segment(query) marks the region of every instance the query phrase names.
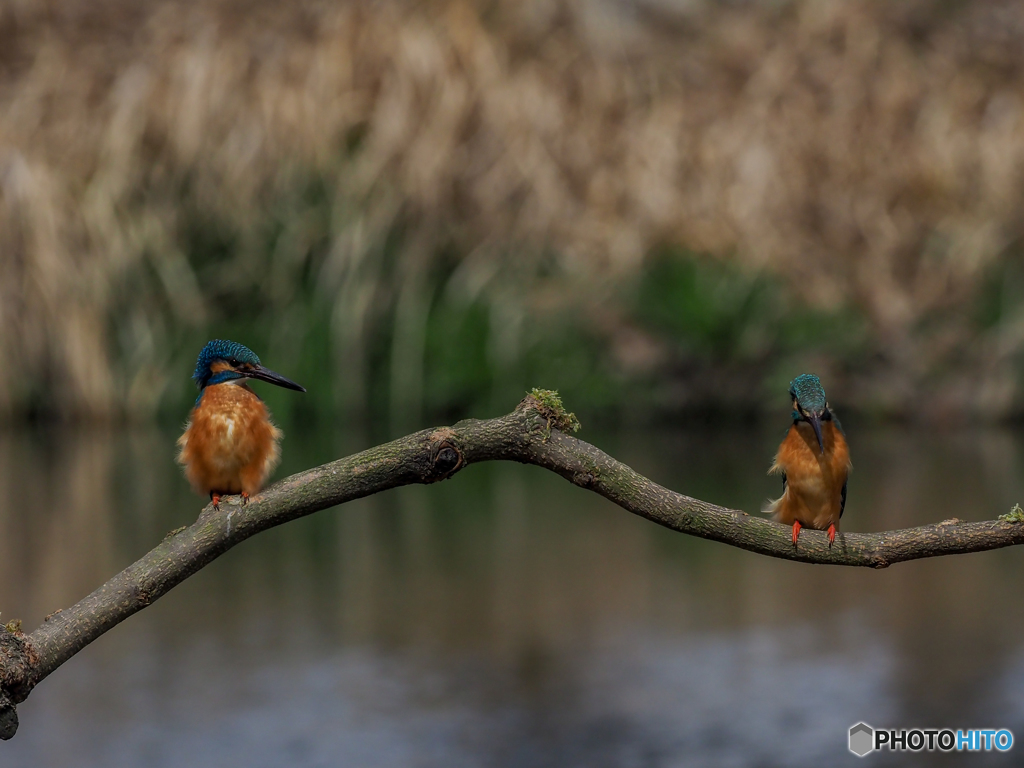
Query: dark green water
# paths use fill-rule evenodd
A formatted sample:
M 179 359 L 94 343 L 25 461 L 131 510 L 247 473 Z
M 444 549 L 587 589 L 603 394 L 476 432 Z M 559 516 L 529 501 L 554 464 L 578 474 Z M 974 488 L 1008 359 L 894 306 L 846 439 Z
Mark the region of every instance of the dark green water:
M 1024 621 L 1021 592 L 1024 551 L 1009 550 L 897 565 L 885 571 L 826 568 L 778 561 L 662 530 L 538 468 L 498 463 L 469 467 L 448 483 L 396 490 L 299 521 L 246 542 L 82 652 L 37 688 L 20 710 L 22 726 L 14 740 L 0 745 L 0 765 L 109 767 L 132 766 L 810 766 L 862 764 L 846 751 L 846 730 L 857 720 L 888 727 L 1007 727 L 1024 739 Z M 0 433 L 0 619 L 22 618 L 29 630 L 56 608 L 68 606 L 156 544 L 168 530 L 192 521 L 200 508 L 173 463 L 173 433 Z M 943 432 L 850 429 L 855 467 L 843 529 L 869 532 L 958 517 L 969 520 L 991 518 L 1024 499 L 1024 443 L 1013 431 Z M 719 503 L 753 511 L 779 489 L 765 474 L 780 430 L 751 435 L 705 429 L 582 435 L 666 486 Z M 363 448 L 361 437 L 289 429 L 281 475 Z M 975 764 L 980 757 L 918 755 L 912 764 Z M 1024 741 L 1008 755 L 981 755 L 982 762 L 1012 764 Z

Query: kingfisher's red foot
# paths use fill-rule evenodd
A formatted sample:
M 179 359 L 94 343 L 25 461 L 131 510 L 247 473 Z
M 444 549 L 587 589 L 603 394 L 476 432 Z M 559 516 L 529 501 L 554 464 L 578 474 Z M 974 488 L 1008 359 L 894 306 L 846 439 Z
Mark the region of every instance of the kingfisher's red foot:
M 792 529 L 792 541 L 795 546 L 798 542 L 799 533 L 802 527 L 800 521 L 794 521 Z
M 243 506 L 247 504 L 249 500 L 249 494 L 243 491 L 241 494 L 241 502 Z
M 836 534 L 836 529 L 834 524 L 831 524 L 828 530 L 829 544 L 830 549 L 834 542 Z
M 219 507 L 220 495 L 215 493 L 211 493 L 211 498 L 213 506 L 216 511 L 219 511 Z

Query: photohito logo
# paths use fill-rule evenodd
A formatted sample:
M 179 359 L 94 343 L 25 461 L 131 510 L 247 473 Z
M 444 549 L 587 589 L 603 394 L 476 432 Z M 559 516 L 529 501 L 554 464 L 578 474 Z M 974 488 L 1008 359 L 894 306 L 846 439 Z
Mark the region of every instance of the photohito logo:
M 1013 733 L 1007 729 L 973 729 L 965 730 L 939 729 L 876 729 L 860 721 L 849 729 L 848 749 L 855 755 L 863 757 L 875 750 L 888 749 L 894 751 L 992 751 L 1007 751 L 1013 746 Z
M 849 731 L 849 750 L 859 757 L 863 757 L 874 749 L 873 742 L 873 729 L 862 722 L 851 727 Z

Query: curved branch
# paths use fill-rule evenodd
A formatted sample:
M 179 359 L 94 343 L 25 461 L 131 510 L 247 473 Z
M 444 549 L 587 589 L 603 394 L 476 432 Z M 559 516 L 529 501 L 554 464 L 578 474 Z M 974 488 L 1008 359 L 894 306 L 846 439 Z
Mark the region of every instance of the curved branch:
M 953 519 L 934 525 L 873 534 L 840 533 L 830 549 L 824 531 L 804 530 L 797 547 L 792 544 L 789 528 L 740 511 L 724 508 L 665 489 L 593 446 L 562 432 L 574 427 L 574 416 L 565 413 L 554 394 L 535 390 L 509 415 L 489 420 L 466 420 L 449 427 L 425 430 L 281 480 L 240 507 L 234 497 L 222 499 L 220 512 L 207 505 L 194 524 L 171 534 L 154 549 L 72 607 L 51 615 L 32 634 L 23 634 L 17 626 L 0 627 L 0 738 L 11 739 L 18 727 L 16 708 L 39 682 L 99 636 L 148 605 L 232 547 L 259 532 L 314 512 L 398 486 L 446 480 L 468 464 L 492 460 L 510 460 L 544 467 L 642 517 L 669 528 L 770 556 L 811 563 L 882 568 L 900 561 L 993 549 L 1024 543 L 1024 524 L 1002 520 L 968 523 Z

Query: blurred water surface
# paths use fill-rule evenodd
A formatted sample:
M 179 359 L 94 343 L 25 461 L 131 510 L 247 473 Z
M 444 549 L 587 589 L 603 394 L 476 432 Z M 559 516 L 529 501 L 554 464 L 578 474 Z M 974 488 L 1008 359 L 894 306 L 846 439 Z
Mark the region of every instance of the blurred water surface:
M 312 516 L 247 541 L 79 654 L 39 687 L 20 708 L 22 727 L 14 740 L 0 745 L 0 763 L 41 768 L 144 766 L 811 766 L 856 764 L 846 749 L 846 729 L 859 720 L 886 727 L 1008 727 L 1024 739 L 1024 646 L 1019 591 L 1023 552 L 1010 550 L 902 564 L 885 571 L 815 567 L 774 560 L 662 530 L 538 468 L 499 463 L 469 467 L 448 483 L 397 490 Z M 200 508 L 173 463 L 173 433 L 63 430 L 0 433 L 0 609 L 4 621 L 19 616 L 30 629 L 54 609 L 72 604 L 196 515 Z M 852 431 L 855 468 L 844 526 L 850 532 L 889 529 L 954 517 L 989 519 L 1024 499 L 1024 445 L 1013 431 L 920 432 L 861 427 Z M 581 434 L 650 477 L 691 495 L 754 512 L 779 484 L 764 474 L 780 432 L 711 428 Z M 296 426 L 289 429 L 280 476 L 371 445 L 367 437 Z M 954 762 L 955 757 L 918 755 L 913 764 Z M 983 756 L 1008 765 L 1012 754 Z

